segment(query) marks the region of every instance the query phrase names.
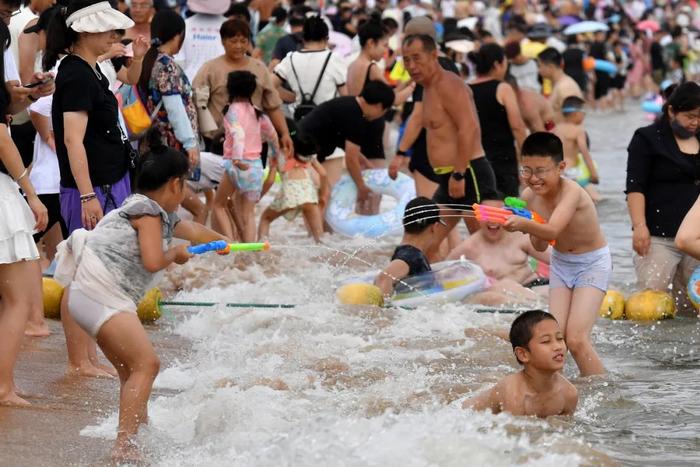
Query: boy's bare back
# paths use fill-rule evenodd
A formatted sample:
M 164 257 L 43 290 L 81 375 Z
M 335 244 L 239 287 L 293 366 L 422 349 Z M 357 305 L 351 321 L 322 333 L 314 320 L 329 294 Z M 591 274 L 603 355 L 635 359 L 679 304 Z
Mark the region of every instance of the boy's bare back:
M 579 154 L 583 151 L 579 146 L 580 137 L 585 141 L 585 131 L 583 126 L 564 121 L 559 123 L 552 132 L 562 140 L 564 159 L 568 168 L 572 168 L 577 167 Z
M 554 196 L 543 197 L 537 195 L 528 187 L 522 192 L 522 198 L 528 202 L 529 209 L 535 211 L 552 225 L 562 225 L 556 237 L 554 248 L 562 253 L 574 253 L 578 254 L 596 250 L 605 246 L 606 242 L 601 230 L 595 206 L 588 193 L 575 182 L 559 176 L 559 188 Z

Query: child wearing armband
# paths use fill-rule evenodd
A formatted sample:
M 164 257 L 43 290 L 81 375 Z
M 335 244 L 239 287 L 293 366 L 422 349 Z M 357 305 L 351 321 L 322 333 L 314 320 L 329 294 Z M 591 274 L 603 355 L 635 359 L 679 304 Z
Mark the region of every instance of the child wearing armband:
M 506 218 L 504 226 L 506 230 L 527 233 L 536 250 L 545 251 L 551 241 L 555 242 L 551 255 L 550 276 L 549 308 L 561 327 L 568 346 L 583 376 L 601 374 L 606 371 L 591 342 L 591 330 L 598 316 L 598 312 L 607 289 L 612 269 L 611 255 L 599 224 L 596 209 L 588 193 L 575 182 L 562 176 L 567 164 L 563 161 L 563 149 L 561 141 L 555 134 L 536 132 L 527 137 L 522 147 L 521 177 L 527 185 L 521 196 L 528 203 L 528 207 L 547 219 L 547 223 L 539 223 L 516 215 Z
M 188 243 L 170 246 L 171 240 L 175 237 L 198 243 L 202 243 L 225 238 L 199 224 L 180 220 L 175 212 L 185 196 L 185 180 L 190 169 L 187 155 L 156 142 L 150 144 L 151 151 L 142 157 L 136 183 L 137 193 L 126 199 L 121 207 L 107 214 L 92 232 L 80 229 L 59 245 L 55 278 L 67 287 L 64 296 L 71 322 L 63 325 L 79 327 L 66 334 L 67 339 L 80 339 L 88 334 L 95 339 L 106 357 L 116 368 L 120 381 L 119 427 L 112 457 L 120 461 L 137 461 L 140 455 L 132 440 L 141 424 L 147 422 L 147 405 L 153 382 L 159 370 L 160 362 L 136 313 L 137 304 L 144 294 L 158 280 L 158 273 L 173 263 L 184 264 L 192 256 L 188 249 Z M 157 138 L 155 131 L 151 139 Z
M 325 170 L 321 164 L 314 157 L 315 147 L 304 142 L 298 138 L 294 122 L 288 119 L 287 121 L 294 147 L 293 159 L 287 159 L 283 153 L 278 152 L 276 156 L 270 159 L 270 170 L 263 186 L 263 197 L 273 185 L 278 171 L 281 175 L 281 186 L 272 202 L 261 215 L 258 232 L 259 242 L 268 237 L 270 225 L 278 217 L 283 216 L 290 221 L 302 212 L 308 228 L 315 241 L 319 242 L 323 232 L 322 205 L 329 196 L 330 188 Z M 317 174 L 320 180 L 320 188 L 318 192 L 308 169 L 313 169 Z
M 223 161 L 226 174 L 217 190 L 212 209 L 214 218 L 220 232 L 229 237 L 233 237 L 233 231 L 228 214 L 228 202 L 232 196 L 234 205 L 233 218 L 242 241 L 247 243 L 254 242 L 256 233 L 254 210 L 263 190 L 263 167 L 261 156 L 264 141 L 268 143 L 274 155 L 279 152 L 279 144 L 276 132 L 269 118 L 253 106 L 251 99 L 256 87 L 256 76 L 248 71 L 235 71 L 228 74 L 227 85 L 230 103 L 225 113 L 223 123 L 225 132 Z

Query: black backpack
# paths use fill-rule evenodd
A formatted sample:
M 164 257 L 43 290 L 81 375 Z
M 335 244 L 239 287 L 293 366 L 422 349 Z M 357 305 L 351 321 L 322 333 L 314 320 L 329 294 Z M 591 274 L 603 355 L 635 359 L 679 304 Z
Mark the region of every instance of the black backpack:
M 290 56 L 291 67 L 298 84 L 299 91 L 301 95 L 301 100 L 300 104 L 296 106 L 294 113 L 294 120 L 299 121 L 318 106 L 314 103 L 314 99 L 324 74 L 332 53 L 333 52 L 329 51 L 315 85 L 311 95 L 306 94 L 301 87 L 301 81 L 298 76 L 293 63 L 293 52 Z

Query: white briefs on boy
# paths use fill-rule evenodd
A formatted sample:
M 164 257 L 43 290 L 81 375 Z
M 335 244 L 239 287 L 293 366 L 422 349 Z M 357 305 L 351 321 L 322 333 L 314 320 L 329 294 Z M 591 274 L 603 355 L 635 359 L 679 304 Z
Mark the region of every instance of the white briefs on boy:
M 599 249 L 581 254 L 569 254 L 560 252 L 554 249 L 551 256 L 549 288 L 562 287 L 573 289 L 583 287 L 594 287 L 606 293 L 612 271 L 612 260 L 609 248 L 607 245 Z

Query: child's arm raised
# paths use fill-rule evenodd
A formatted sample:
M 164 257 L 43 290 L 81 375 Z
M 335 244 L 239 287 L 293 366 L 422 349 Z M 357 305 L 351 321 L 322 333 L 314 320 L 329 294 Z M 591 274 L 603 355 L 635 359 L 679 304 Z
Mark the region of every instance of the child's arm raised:
M 143 264 L 146 270 L 153 273 L 157 272 L 165 268 L 174 262 L 178 264 L 183 264 L 189 260 L 193 255 L 187 251 L 188 244 L 183 244 L 172 247 L 163 252 L 162 241 L 162 218 L 154 216 L 144 216 L 133 220 L 132 218 L 131 223 L 138 233 L 138 240 Z
M 409 265 L 403 260 L 396 259 L 391 262 L 377 277 L 374 282 L 375 285 L 381 289 L 384 297 L 391 297 L 394 283 L 406 277 L 409 272 Z
M 540 240 L 546 242 L 555 241 L 570 223 L 576 211 L 579 200 L 579 192 L 567 186 L 567 181 L 562 180 L 563 186 L 562 192 L 562 197 L 554 209 L 548 221 L 542 224 L 524 218 L 519 216 L 512 216 L 505 220 L 504 228 L 509 231 L 520 231 L 536 237 Z M 543 251 L 547 248 L 538 248 L 543 245 L 532 243 L 539 251 Z
M 589 151 L 585 132 L 583 128 L 579 128 L 577 132 L 576 142 L 577 144 L 578 150 L 581 154 L 588 169 L 590 174 L 590 183 L 597 184 L 599 183 L 599 178 L 595 164 Z
M 700 259 L 700 229 L 698 228 L 700 225 L 700 199 L 699 197 L 686 215 L 675 237 L 675 244 L 680 250 L 697 259 Z

